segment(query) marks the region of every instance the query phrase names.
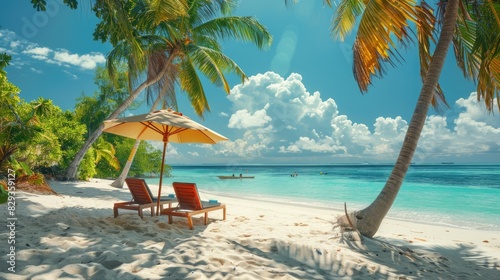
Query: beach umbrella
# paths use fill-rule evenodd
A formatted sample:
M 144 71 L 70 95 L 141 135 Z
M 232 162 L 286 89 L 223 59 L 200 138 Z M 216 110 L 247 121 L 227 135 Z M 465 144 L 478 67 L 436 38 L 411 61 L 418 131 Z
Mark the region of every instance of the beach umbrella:
M 104 121 L 104 132 L 115 134 L 135 139 L 161 141 L 163 142 L 163 150 L 160 174 L 160 178 L 158 194 L 158 199 L 157 216 L 159 213 L 159 206 L 161 195 L 162 181 L 166 150 L 168 142 L 177 143 L 195 143 L 214 144 L 219 142 L 228 140 L 227 138 L 192 120 L 181 113 L 170 109 L 165 110 L 160 110 L 145 114 L 116 119 L 112 119 Z

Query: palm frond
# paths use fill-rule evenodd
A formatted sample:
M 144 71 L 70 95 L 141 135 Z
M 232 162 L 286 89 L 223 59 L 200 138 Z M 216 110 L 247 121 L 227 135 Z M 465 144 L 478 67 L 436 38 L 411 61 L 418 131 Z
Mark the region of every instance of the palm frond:
M 255 43 L 257 47 L 261 49 L 270 46 L 273 40 L 272 36 L 265 26 L 261 25 L 254 17 L 238 16 L 233 16 L 229 17 L 220 17 L 203 23 L 193 28 L 193 34 L 202 34 L 221 39 L 231 39 L 242 40 L 240 41 Z
M 236 63 L 226 56 L 220 52 L 214 51 L 210 49 L 199 46 L 192 45 L 190 48 L 190 58 L 194 65 L 215 85 L 223 87 L 226 93 L 230 93 L 230 88 L 228 83 L 225 77 L 224 72 L 234 72 L 241 77 L 242 81 L 246 80 L 246 76 L 240 67 Z
M 332 34 L 334 38 L 342 41 L 345 40 L 346 36 L 351 32 L 355 25 L 358 17 L 362 14 L 366 7 L 365 1 L 361 0 L 342 0 L 338 5 L 336 10 L 332 21 L 332 25 L 330 29 Z
M 491 59 L 483 59 L 481 65 L 478 76 L 477 94 L 479 100 L 483 99 L 485 104 L 488 111 L 493 111 L 495 105 L 494 101 L 496 100 L 498 108 L 500 109 L 500 57 L 496 57 Z
M 97 164 L 100 160 L 104 159 L 112 167 L 116 170 L 120 170 L 120 165 L 119 160 L 115 157 L 116 151 L 114 147 L 111 143 L 101 139 L 100 137 L 98 141 L 96 144 L 94 149 L 95 155 L 95 164 Z
M 404 1 L 369 1 L 361 17 L 358 30 L 353 49 L 354 61 L 353 72 L 359 87 L 362 92 L 366 92 L 368 87 L 371 83 L 372 76 L 382 76 L 386 72 L 382 63 L 388 63 L 394 66 L 394 61 L 399 59 L 399 54 L 396 50 L 396 44 L 394 38 L 400 44 L 404 46 L 411 40 L 408 33 L 409 21 L 416 21 L 415 1 L 410 0 Z
M 190 9 L 189 10 L 190 26 L 196 26 L 202 23 L 210 20 L 217 17 L 221 14 L 224 16 L 231 14 L 237 6 L 237 0 L 215 0 L 211 1 L 201 0 L 188 0 Z
M 188 16 L 188 3 L 184 0 L 179 0 L 175 1 L 169 0 L 151 0 L 147 8 L 149 8 L 142 18 L 146 23 L 152 25 L 150 26 L 155 26 L 162 22 L 167 22 L 175 20 L 180 17 Z
M 188 97 L 193 108 L 195 112 L 198 116 L 202 117 L 205 110 L 210 111 L 210 110 L 202 84 L 197 72 L 191 60 L 189 59 L 185 59 L 180 63 L 181 70 L 179 76 L 181 89 L 187 93 Z
M 460 39 L 468 41 L 467 50 L 472 58 L 470 60 L 475 59 L 473 64 L 465 68 L 469 77 L 477 77 L 477 95 L 479 100 L 483 99 L 487 109 L 491 112 L 495 107 L 494 101 L 497 97 L 497 105 L 500 109 L 498 98 L 500 85 L 499 80 L 500 70 L 499 72 L 500 46 L 500 20 L 499 18 L 500 4 L 488 0 L 483 2 L 474 2 L 470 7 L 470 13 L 473 23 L 467 22 L 467 27 L 471 26 L 467 31 L 459 25 L 459 33 Z M 458 55 L 458 59 L 462 58 Z
M 456 32 L 453 42 L 454 50 L 457 63 L 458 66 L 462 71 L 465 77 L 475 80 L 479 71 L 480 59 L 474 52 L 474 43 L 476 39 L 476 22 L 472 20 L 464 21 L 466 20 L 458 20 Z

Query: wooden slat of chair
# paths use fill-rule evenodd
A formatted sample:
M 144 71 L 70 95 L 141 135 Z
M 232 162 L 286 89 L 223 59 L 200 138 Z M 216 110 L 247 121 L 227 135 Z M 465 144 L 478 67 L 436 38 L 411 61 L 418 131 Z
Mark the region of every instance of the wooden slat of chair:
M 192 230 L 193 228 L 192 215 L 204 214 L 204 224 L 207 225 L 208 221 L 208 212 L 223 209 L 223 220 L 227 219 L 226 218 L 226 206 L 223 204 L 218 205 L 204 208 L 200 199 L 199 194 L 197 190 L 196 184 L 192 183 L 186 183 L 174 182 L 173 184 L 174 190 L 176 194 L 178 202 L 179 203 L 177 207 L 169 208 L 163 210 L 160 214 L 168 215 L 168 221 L 170 225 L 173 221 L 173 216 L 183 217 L 187 218 L 188 227 Z

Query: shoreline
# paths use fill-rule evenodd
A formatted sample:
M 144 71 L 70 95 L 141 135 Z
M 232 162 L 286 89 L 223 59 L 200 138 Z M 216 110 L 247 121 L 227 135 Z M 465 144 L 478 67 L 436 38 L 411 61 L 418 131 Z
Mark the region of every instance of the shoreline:
M 386 218 L 374 239 L 366 238 L 363 244 L 346 240 L 333 227 L 334 218 L 344 212 L 299 205 L 269 202 L 200 192 L 201 199 L 216 199 L 227 205 L 227 220 L 221 221 L 221 213 L 211 212 L 208 226 L 203 225 L 202 218 L 194 216 L 194 231 L 187 229 L 186 220 L 178 218 L 170 225 L 165 217 L 151 217 L 146 213 L 143 221 L 133 211 L 121 212 L 117 218 L 113 218 L 112 208 L 113 202 L 130 200 L 129 189 L 117 189 L 109 186 L 110 180 L 93 179 L 89 182 L 48 182 L 60 196 L 52 196 L 17 193 L 17 213 L 19 224 L 16 251 L 19 271 L 8 275 L 9 279 L 80 277 L 88 279 L 118 278 L 133 279 L 270 279 L 323 279 L 327 277 L 343 279 L 385 278 L 390 279 L 439 279 L 452 277 L 464 279 L 492 279 L 500 277 L 500 232 L 473 230 L 417 223 Z M 163 194 L 171 192 L 171 186 L 163 186 Z M 153 194 L 158 187 L 150 184 Z M 2 266 L 0 276 L 7 276 Z M 6 212 L 6 206 L 2 205 L 2 211 Z
M 297 206 L 311 208 L 321 210 L 331 211 L 342 214 L 344 213 L 344 209 L 339 207 L 327 206 L 324 201 L 318 201 L 311 199 L 308 202 L 307 199 L 300 201 L 296 203 L 290 202 L 286 199 L 274 197 L 269 199 L 252 196 L 248 196 L 243 198 L 239 196 L 235 195 L 231 195 L 226 193 L 221 193 L 206 191 L 204 191 L 207 195 L 223 197 L 233 199 L 239 199 L 251 201 L 267 203 L 272 202 L 277 204 L 281 204 L 285 206 Z M 452 224 L 439 223 L 430 221 L 426 221 L 422 219 L 411 220 L 406 218 L 398 217 L 393 213 L 398 211 L 398 209 L 393 207 L 388 214 L 385 219 L 389 219 L 394 221 L 409 222 L 413 222 L 426 225 L 431 225 L 445 227 L 450 227 L 458 229 L 476 230 L 485 231 L 492 231 L 496 232 L 500 230 L 500 224 L 493 224 L 493 229 L 482 228 L 472 227 L 467 227 L 462 225 Z M 355 210 L 356 208 L 352 207 L 351 208 L 348 203 L 348 210 Z M 309 202 L 318 202 L 319 205 L 313 205 Z M 468 217 L 472 222 L 472 217 Z M 485 225 L 480 225 L 483 227 L 488 227 Z

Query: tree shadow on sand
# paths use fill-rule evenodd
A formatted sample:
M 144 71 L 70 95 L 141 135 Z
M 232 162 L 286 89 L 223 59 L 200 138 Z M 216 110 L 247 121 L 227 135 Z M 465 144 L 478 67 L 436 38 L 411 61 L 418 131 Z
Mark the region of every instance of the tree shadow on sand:
M 176 219 L 172 225 L 168 224 L 167 217 L 145 217 L 143 221 L 136 213 L 126 214 L 113 218 L 111 209 L 72 207 L 64 207 L 34 216 L 18 215 L 16 229 L 16 273 L 8 273 L 6 260 L 2 260 L 0 268 L 0 279 L 48 279 L 71 278 L 96 279 L 127 279 L 166 278 L 179 272 L 177 268 L 184 258 L 170 255 L 178 247 L 187 242 L 195 242 L 201 232 L 205 229 L 202 218 L 193 219 L 195 230 L 188 230 L 185 219 Z M 27 200 L 22 207 L 41 208 L 38 203 Z M 7 234 L 2 231 L 0 238 L 6 240 Z M 184 279 L 176 276 L 170 279 Z
M 49 209 L 30 199 L 21 199 L 24 208 L 43 209 L 37 212 L 20 213 L 16 222 L 16 274 L 7 273 L 5 260 L 0 261 L 0 279 L 46 279 L 69 278 L 100 279 L 285 279 L 298 279 L 500 279 L 500 261 L 483 256 L 473 244 L 459 244 L 453 247 L 423 246 L 413 243 L 401 247 L 401 240 L 391 239 L 384 241 L 366 238 L 363 243 L 344 240 L 334 232 L 320 241 L 278 238 L 270 231 L 257 235 L 244 234 L 234 237 L 226 236 L 233 226 L 242 226 L 241 222 L 220 222 L 218 216 L 210 220 L 208 226 L 203 226 L 203 217 L 193 218 L 194 230 L 189 230 L 185 219 L 175 218 L 173 224 L 168 224 L 167 217 L 149 217 L 146 213 L 142 221 L 135 211 L 113 218 L 112 207 L 113 201 L 130 199 L 130 193 L 125 189 L 121 191 L 86 184 L 86 188 L 96 189 L 72 188 L 61 184 L 56 191 L 64 196 L 77 196 L 87 203 L 95 196 L 110 198 L 109 208 L 94 208 L 73 206 Z M 6 240 L 9 233 L 1 231 L 0 240 Z M 255 226 L 250 220 L 247 226 Z
M 242 244 L 241 242 L 232 241 L 233 245 L 267 260 L 272 260 L 274 266 L 277 262 L 298 267 L 305 272 L 307 276 L 288 274 L 298 279 L 434 279 L 500 279 L 500 261 L 483 255 L 472 245 L 460 244 L 455 247 L 428 246 L 420 248 L 419 246 L 395 246 L 388 242 L 372 239 L 365 239 L 363 243 L 358 242 L 344 241 L 339 238 L 339 242 L 335 244 L 324 245 L 298 244 L 283 240 L 274 240 L 269 243 L 269 248 L 256 247 Z

